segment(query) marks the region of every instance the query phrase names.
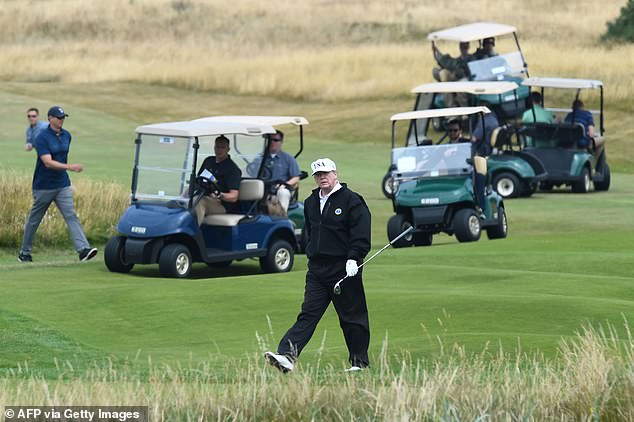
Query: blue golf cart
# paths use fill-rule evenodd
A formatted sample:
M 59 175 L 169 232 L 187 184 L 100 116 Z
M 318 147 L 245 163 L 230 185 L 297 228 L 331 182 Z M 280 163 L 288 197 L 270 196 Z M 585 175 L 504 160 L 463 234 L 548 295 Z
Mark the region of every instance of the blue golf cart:
M 299 127 L 300 146 L 304 144 L 302 126 L 309 122 L 302 117 L 268 116 L 221 116 L 197 120 L 145 125 L 136 128 L 136 150 L 132 177 L 131 204 L 117 223 L 118 235 L 111 238 L 106 245 L 104 256 L 106 266 L 111 272 L 128 273 L 136 264 L 158 264 L 162 276 L 184 278 L 190 274 L 193 262 L 203 262 L 213 267 L 225 267 L 235 260 L 258 258 L 263 272 L 286 272 L 291 270 L 298 247 L 295 224 L 286 216 L 267 215 L 264 202 L 267 191 L 263 171 L 257 168 L 256 177 L 247 177 L 255 162 L 263 163 L 262 157 L 268 148 L 270 137 L 276 130 L 273 125 L 291 124 Z M 214 190 L 213 177 L 205 178 L 198 176 L 198 168 L 205 158 L 212 155 L 214 139 L 221 134 L 230 139 L 231 159 L 240 167 L 243 176 L 240 186 L 237 211 L 232 213 L 207 215 L 199 227 L 194 208 L 201 195 Z

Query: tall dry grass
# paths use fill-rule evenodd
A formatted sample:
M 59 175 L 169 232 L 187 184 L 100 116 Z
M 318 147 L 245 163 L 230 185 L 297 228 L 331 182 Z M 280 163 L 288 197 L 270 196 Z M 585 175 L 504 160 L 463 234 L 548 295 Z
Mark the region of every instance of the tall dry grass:
M 76 210 L 88 240 L 95 243 L 102 243 L 115 233 L 114 227 L 122 213 L 129 203 L 129 194 L 118 184 L 94 181 L 80 178 L 72 186 Z M 0 172 L 0 197 L 2 201 L 0 208 L 0 247 L 18 248 L 21 243 L 25 222 L 32 204 L 31 177 L 18 173 L 4 170 Z M 69 241 L 66 224 L 59 210 L 52 204 L 42 221 L 36 235 L 34 247 L 67 245 Z
M 294 99 L 340 100 L 405 95 L 413 85 L 430 80 L 430 70 L 433 65 L 430 49 L 425 37 L 432 30 L 478 20 L 498 21 L 515 25 L 518 29 L 532 74 L 594 78 L 605 80 L 609 101 L 628 100 L 634 91 L 630 71 L 634 65 L 634 46 L 605 46 L 598 41 L 606 22 L 617 16 L 623 0 L 559 2 L 554 0 L 513 2 L 445 0 L 441 2 L 404 0 L 393 2 L 379 1 L 301 0 L 291 3 L 280 0 L 261 2 L 250 0 L 114 0 L 107 2 L 10 0 L 4 2 L 0 15 L 0 58 L 11 66 L 0 66 L 0 78 L 5 80 L 89 82 L 132 81 L 179 86 L 193 89 L 254 95 L 270 95 Z M 456 47 L 448 45 L 444 47 L 449 52 Z
M 626 324 L 626 339 L 620 339 L 613 328 L 585 326 L 572 340 L 561 343 L 558 360 L 550 361 L 538 355 L 530 356 L 520 353 L 509 354 L 502 351 L 468 355 L 461 347 L 455 346 L 432 360 L 414 360 L 407 356 L 394 356 L 389 352 L 387 338 L 373 368 L 363 373 L 347 374 L 340 368 L 329 365 L 301 363 L 295 372 L 284 376 L 266 365 L 260 352 L 241 361 L 219 359 L 202 365 L 173 367 L 148 363 L 150 369 L 140 370 L 133 361 L 116 364 L 107 360 L 86 371 L 76 371 L 70 363 L 58 364 L 58 379 L 46 379 L 31 372 L 25 364 L 9 372 L 0 382 L 0 405 L 149 405 L 150 421 L 199 420 L 241 421 L 248 420 L 322 420 L 333 421 L 356 420 L 414 421 L 425 420 L 576 420 L 634 420 L 634 342 Z

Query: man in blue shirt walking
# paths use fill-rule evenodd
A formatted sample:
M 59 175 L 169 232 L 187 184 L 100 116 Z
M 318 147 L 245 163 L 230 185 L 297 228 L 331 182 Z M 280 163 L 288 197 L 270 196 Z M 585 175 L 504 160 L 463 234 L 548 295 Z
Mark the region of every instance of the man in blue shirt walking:
M 27 117 L 29 124 L 26 130 L 26 138 L 25 151 L 31 151 L 35 143 L 35 140 L 42 130 L 46 129 L 48 125 L 44 122 L 39 120 L 39 110 L 34 107 L 27 109 Z
M 97 249 L 90 246 L 86 238 L 78 218 L 75 212 L 69 178 L 67 171 L 81 172 L 84 167 L 80 164 L 68 164 L 68 156 L 71 139 L 70 133 L 62 128 L 65 118 L 68 116 L 60 106 L 54 106 L 49 109 L 48 114 L 49 125 L 36 137 L 34 146 L 38 155 L 32 183 L 33 197 L 33 204 L 26 222 L 22 243 L 18 258 L 18 262 L 32 262 L 31 250 L 34 237 L 41 221 L 52 202 L 56 204 L 67 224 L 71 239 L 79 256 L 80 261 L 86 261 L 94 257 L 97 253 Z

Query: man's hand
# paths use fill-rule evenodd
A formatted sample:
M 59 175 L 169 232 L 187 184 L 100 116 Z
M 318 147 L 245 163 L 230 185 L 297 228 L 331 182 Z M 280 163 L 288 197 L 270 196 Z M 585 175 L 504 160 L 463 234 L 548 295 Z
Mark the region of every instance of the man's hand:
M 352 259 L 348 259 L 346 263 L 346 273 L 348 277 L 353 277 L 357 275 L 358 271 L 358 267 L 356 261 Z
M 27 151 L 31 151 L 33 149 L 33 145 L 30 143 L 26 143 L 24 149 Z
M 80 172 L 83 170 L 83 166 L 80 164 L 68 164 L 68 170 L 71 171 L 76 172 Z

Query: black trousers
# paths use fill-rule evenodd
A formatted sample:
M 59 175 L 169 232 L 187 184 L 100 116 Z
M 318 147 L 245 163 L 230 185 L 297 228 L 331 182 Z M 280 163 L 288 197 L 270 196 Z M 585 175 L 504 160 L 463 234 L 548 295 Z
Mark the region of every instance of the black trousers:
M 365 367 L 369 365 L 367 350 L 369 346 L 370 335 L 367 305 L 362 280 L 362 268 L 355 277 L 346 279 L 341 285 L 342 289 L 340 295 L 335 295 L 333 291 L 334 286 L 345 274 L 346 258 L 314 258 L 309 260 L 305 287 L 304 300 L 296 322 L 287 332 L 278 346 L 278 353 L 286 355 L 295 361 L 312 336 L 318 323 L 331 302 L 335 307 L 349 352 L 349 361 L 354 366 Z

